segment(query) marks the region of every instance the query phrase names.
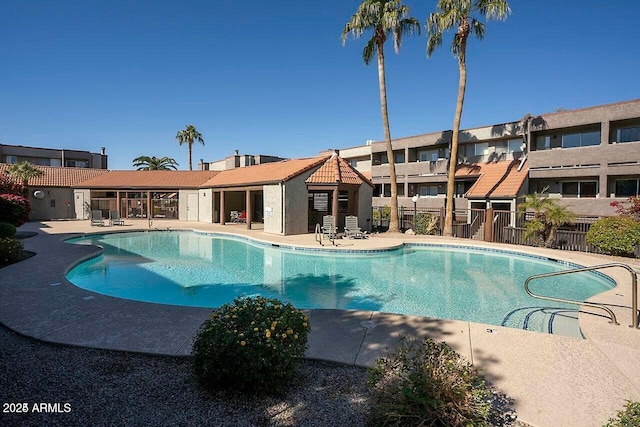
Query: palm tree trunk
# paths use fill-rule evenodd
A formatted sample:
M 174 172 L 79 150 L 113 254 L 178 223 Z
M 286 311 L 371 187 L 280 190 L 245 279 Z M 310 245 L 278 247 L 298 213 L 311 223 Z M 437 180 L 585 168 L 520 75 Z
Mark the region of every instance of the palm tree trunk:
M 391 195 L 391 207 L 389 228 L 389 232 L 399 232 L 398 215 L 397 182 L 393 150 L 391 140 L 387 104 L 384 59 L 383 43 L 378 43 L 378 70 L 382 119 L 386 144 L 388 161 L 390 175 Z
M 188 152 L 189 168 L 190 172 L 192 169 L 192 146 L 193 142 L 188 142 Z
M 454 201 L 455 179 L 455 173 L 458 159 L 457 156 L 459 136 L 460 125 L 463 108 L 466 85 L 466 39 L 464 36 L 460 42 L 458 58 L 459 62 L 459 85 L 456 109 L 453 127 L 452 141 L 450 153 L 449 164 L 447 187 L 446 204 L 446 211 L 444 228 L 443 233 L 444 236 L 453 236 Z

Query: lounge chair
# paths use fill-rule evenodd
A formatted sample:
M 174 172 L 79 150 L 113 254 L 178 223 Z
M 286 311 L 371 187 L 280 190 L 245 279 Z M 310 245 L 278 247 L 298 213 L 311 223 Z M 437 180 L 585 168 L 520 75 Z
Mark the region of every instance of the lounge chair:
M 109 212 L 109 221 L 110 225 L 114 226 L 115 225 L 120 225 L 124 226 L 124 219 L 121 218 L 118 211 L 114 210 L 110 211 Z
M 367 238 L 368 236 L 366 230 L 364 233 L 358 225 L 358 217 L 354 216 L 346 216 L 345 219 L 345 228 L 344 226 L 345 237 L 358 239 Z
M 335 220 L 332 215 L 323 216 L 323 224 L 321 229 L 324 236 L 328 238 L 332 241 L 336 238 L 336 231 Z
M 102 211 L 98 210 L 92 210 L 91 212 L 91 216 L 90 220 L 91 222 L 91 226 L 104 226 L 104 221 L 102 215 Z

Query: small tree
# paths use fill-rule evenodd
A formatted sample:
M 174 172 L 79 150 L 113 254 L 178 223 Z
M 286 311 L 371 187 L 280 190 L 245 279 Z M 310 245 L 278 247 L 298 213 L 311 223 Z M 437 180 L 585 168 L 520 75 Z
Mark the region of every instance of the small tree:
M 523 196 L 524 201 L 518 205 L 518 211 L 523 214 L 529 211 L 533 211 L 533 218 L 525 222 L 524 226 L 525 230 L 523 238 L 526 240 L 533 237 L 537 240 L 538 246 L 555 247 L 557 230 L 563 225 L 575 222 L 575 214 L 564 207 L 559 205 L 556 200 L 551 199 L 544 193 L 549 189 L 545 187 L 541 193 L 533 192 L 535 193 Z
M 42 171 L 34 166 L 30 163 L 26 161 L 14 164 L 9 167 L 7 173 L 11 176 L 22 182 L 23 197 L 28 198 L 28 180 L 39 177 L 43 175 Z
M 141 156 L 133 159 L 133 166 L 138 168 L 136 170 L 176 170 L 178 165 L 175 159 L 167 157 L 158 158 L 154 156 L 151 157 L 147 156 Z

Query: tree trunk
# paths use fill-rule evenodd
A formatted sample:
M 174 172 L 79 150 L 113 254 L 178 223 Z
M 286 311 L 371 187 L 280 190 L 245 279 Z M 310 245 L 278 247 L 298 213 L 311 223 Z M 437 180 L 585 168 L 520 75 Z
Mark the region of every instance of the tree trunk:
M 190 172 L 192 169 L 192 146 L 193 142 L 189 142 L 188 145 L 188 152 L 189 168 Z
M 458 159 L 457 156 L 459 136 L 460 125 L 463 108 L 466 85 L 466 37 L 461 37 L 458 56 L 459 64 L 459 85 L 456 109 L 453 127 L 452 141 L 450 153 L 447 186 L 445 222 L 443 233 L 444 236 L 453 236 L 453 231 L 455 180 L 455 173 Z
M 378 70 L 382 119 L 384 131 L 390 176 L 391 194 L 391 208 L 389 226 L 388 232 L 399 232 L 398 210 L 397 187 L 395 165 L 390 133 L 390 128 L 388 116 L 386 90 L 383 43 L 378 43 Z

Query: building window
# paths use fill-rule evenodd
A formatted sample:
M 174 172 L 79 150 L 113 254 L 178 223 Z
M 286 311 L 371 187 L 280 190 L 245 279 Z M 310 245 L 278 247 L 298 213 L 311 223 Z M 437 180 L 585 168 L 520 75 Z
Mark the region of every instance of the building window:
M 590 198 L 596 197 L 598 192 L 598 185 L 597 181 L 568 181 L 566 182 L 562 182 L 562 196 L 565 197 Z
M 87 161 L 79 160 L 65 160 L 65 166 L 70 167 L 82 168 L 86 168 L 88 167 L 88 163 Z
M 600 145 L 600 131 L 593 131 L 591 132 L 584 132 L 580 133 L 566 134 L 562 135 L 562 148 L 570 148 Z
M 620 179 L 615 181 L 615 197 L 629 197 L 636 196 L 640 195 L 640 179 Z
M 524 143 L 523 139 L 519 138 L 515 139 L 511 139 L 507 141 L 507 153 L 512 153 L 523 152 L 524 148 Z
M 5 162 L 8 164 L 14 164 L 18 163 L 18 161 L 17 156 L 10 155 L 6 155 L 8 156 L 5 156 Z
M 623 128 L 617 130 L 617 136 L 616 141 L 619 143 L 640 141 L 640 126 L 631 127 Z
M 394 155 L 394 162 L 397 164 L 405 163 L 405 155 L 404 151 L 399 151 L 401 152 L 395 152 Z
M 51 199 L 50 202 L 50 206 L 51 208 L 55 208 L 56 206 L 55 199 Z
M 398 183 L 396 187 L 397 189 L 397 196 L 402 197 L 404 196 L 404 184 L 402 183 Z
M 422 197 L 437 197 L 438 195 L 438 186 L 437 184 L 433 184 L 431 185 L 420 185 L 419 188 L 419 195 Z
M 58 167 L 62 166 L 61 161 L 61 159 L 60 159 L 53 158 L 49 159 L 49 165 L 52 166 Z
M 474 155 L 477 156 L 483 156 L 488 154 L 489 144 L 487 143 L 478 143 L 474 144 Z
M 420 162 L 435 161 L 439 160 L 438 159 L 439 154 L 438 150 L 429 150 L 425 151 L 420 151 L 418 154 L 418 158 Z
M 374 187 L 374 197 L 382 197 L 382 184 L 375 184 Z
M 550 134 L 545 136 L 538 136 L 536 139 L 536 151 L 548 150 L 551 149 L 551 138 Z
M 351 159 L 353 160 L 350 160 L 350 164 L 353 168 L 357 168 L 358 162 L 359 161 L 355 159 Z

